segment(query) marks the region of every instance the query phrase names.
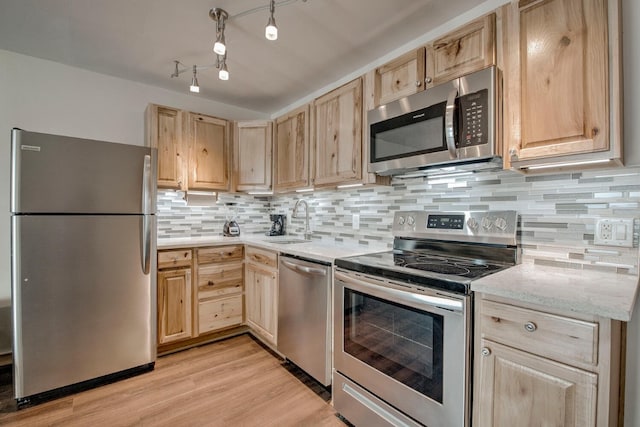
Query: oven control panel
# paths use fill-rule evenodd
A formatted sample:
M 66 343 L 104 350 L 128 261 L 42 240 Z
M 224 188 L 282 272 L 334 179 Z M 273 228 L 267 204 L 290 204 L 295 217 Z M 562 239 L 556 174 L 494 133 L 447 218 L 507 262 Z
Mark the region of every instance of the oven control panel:
M 516 237 L 518 216 L 516 211 L 476 211 L 452 212 L 403 211 L 397 211 L 395 215 L 392 229 L 394 237 L 423 238 L 442 240 L 489 243 L 504 244 L 516 244 Z

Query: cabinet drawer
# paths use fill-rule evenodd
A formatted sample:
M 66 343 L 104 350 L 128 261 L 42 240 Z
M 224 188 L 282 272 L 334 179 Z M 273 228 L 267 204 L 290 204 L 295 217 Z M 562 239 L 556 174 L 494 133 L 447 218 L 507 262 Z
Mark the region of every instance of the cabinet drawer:
M 191 249 L 183 249 L 181 250 L 159 251 L 157 257 L 158 255 L 158 269 L 172 268 L 177 267 L 190 266 L 192 259 L 192 253 Z
M 481 300 L 480 319 L 482 337 L 551 359 L 571 364 L 576 362 L 597 365 L 598 361 L 598 324 L 509 305 L 485 300 Z
M 252 247 L 247 247 L 246 260 L 254 263 L 261 264 L 273 268 L 278 268 L 278 253 L 270 251 Z
M 224 246 L 201 248 L 197 248 L 197 259 L 199 264 L 204 264 L 243 259 L 243 245 L 234 245 L 232 246 Z
M 215 264 L 199 266 L 198 271 L 197 285 L 198 291 L 198 299 L 202 300 L 207 298 L 242 292 L 243 286 L 243 263 L 235 263 L 233 264 Z
M 204 333 L 232 326 L 242 324 L 242 295 L 238 295 L 225 298 L 212 300 L 208 301 L 200 302 L 198 307 L 199 327 L 199 333 Z

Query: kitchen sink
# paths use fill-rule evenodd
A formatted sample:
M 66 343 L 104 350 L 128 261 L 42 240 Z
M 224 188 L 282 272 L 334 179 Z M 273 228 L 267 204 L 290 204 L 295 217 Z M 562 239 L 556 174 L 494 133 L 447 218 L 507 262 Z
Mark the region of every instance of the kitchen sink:
M 268 241 L 269 243 L 280 244 L 290 244 L 307 243 L 311 242 L 310 240 L 298 239 L 292 239 L 288 240 L 272 240 Z

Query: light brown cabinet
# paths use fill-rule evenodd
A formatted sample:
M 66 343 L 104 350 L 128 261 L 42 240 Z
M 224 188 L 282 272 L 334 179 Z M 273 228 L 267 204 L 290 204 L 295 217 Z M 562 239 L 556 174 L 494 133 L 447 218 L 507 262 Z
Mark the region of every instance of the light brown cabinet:
M 496 63 L 495 24 L 495 14 L 491 14 L 474 21 L 453 32 L 433 41 L 427 46 L 425 86 L 427 88 L 449 81 L 455 78 L 487 67 Z
M 362 79 L 358 78 L 316 99 L 313 104 L 314 121 L 315 175 L 313 184 L 317 187 L 355 182 L 362 179 L 362 119 L 363 110 L 362 95 Z
M 246 321 L 250 328 L 261 338 L 274 347 L 277 346 L 278 281 L 278 253 L 248 246 L 246 251 L 245 278 L 245 289 Z
M 309 129 L 309 105 L 305 105 L 288 113 L 276 119 L 274 140 L 275 142 L 274 153 L 275 158 L 274 185 L 274 191 L 288 191 L 311 186 L 311 165 Z
M 244 251 L 242 245 L 196 248 L 197 275 L 196 280 L 197 299 L 196 310 L 196 335 L 217 331 L 221 329 L 239 325 L 243 322 L 243 261 Z
M 193 337 L 192 318 L 192 287 L 191 272 L 192 250 L 172 250 L 158 252 L 158 266 L 157 285 L 158 344 L 164 344 L 187 339 Z
M 272 154 L 273 150 L 272 137 L 272 121 L 247 121 L 235 123 L 234 142 L 234 171 L 235 177 L 234 186 L 237 191 L 249 191 L 253 190 L 268 191 L 272 189 Z
M 499 425 L 520 426 L 543 425 L 574 426 L 616 426 L 618 419 L 618 398 L 621 327 L 620 322 L 594 316 L 572 314 L 568 316 L 558 311 L 488 295 L 477 294 L 475 313 L 474 384 L 473 426 L 490 427 Z
M 460 28 L 433 41 L 426 46 L 407 53 L 373 71 L 373 108 L 391 101 L 399 99 L 472 72 L 480 70 L 496 63 L 495 22 L 495 14 L 491 14 L 471 22 Z
M 157 178 L 159 187 L 182 190 L 186 189 L 185 169 L 188 153 L 188 146 L 184 143 L 183 132 L 183 111 L 174 108 L 151 104 L 146 108 L 145 131 L 145 137 L 147 145 L 158 150 L 158 167 Z
M 198 190 L 229 190 L 229 125 L 227 121 L 213 117 L 194 113 L 188 113 L 187 118 L 188 139 L 190 147 L 189 164 L 189 189 Z
M 153 104 L 149 104 L 146 111 L 145 136 L 146 144 L 158 149 L 158 187 L 182 190 L 203 190 L 224 191 L 230 189 L 230 163 L 229 122 L 218 118 Z
M 620 53 L 620 0 L 540 0 L 536 1 L 514 1 L 503 7 L 504 86 L 504 136 L 508 152 L 505 156 L 513 168 L 529 171 L 541 166 L 582 162 L 603 161 L 605 165 L 619 164 L 621 158 Z

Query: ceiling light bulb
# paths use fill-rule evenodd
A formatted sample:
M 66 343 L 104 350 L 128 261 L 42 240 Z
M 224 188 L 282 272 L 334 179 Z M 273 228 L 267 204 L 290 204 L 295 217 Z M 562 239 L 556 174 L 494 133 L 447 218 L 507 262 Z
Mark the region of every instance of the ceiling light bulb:
M 214 45 L 213 51 L 217 54 L 220 55 L 224 55 L 226 52 L 226 47 L 224 34 L 222 31 L 218 37 Z
M 265 29 L 265 36 L 267 40 L 277 40 L 278 36 L 278 29 L 276 25 L 275 20 L 273 16 L 270 16 L 268 23 L 268 24 Z
M 229 73 L 225 62 L 223 64 L 220 70 L 219 71 L 219 76 L 218 74 L 219 79 L 225 81 L 229 79 Z
M 276 25 L 274 16 L 275 8 L 275 0 L 270 0 L 270 16 L 267 25 L 265 29 L 265 35 L 266 39 L 272 41 L 277 40 L 278 36 L 278 30 Z
M 193 68 L 193 74 L 192 81 L 190 87 L 190 91 L 195 93 L 199 93 L 200 90 L 196 74 L 196 65 L 194 65 Z

